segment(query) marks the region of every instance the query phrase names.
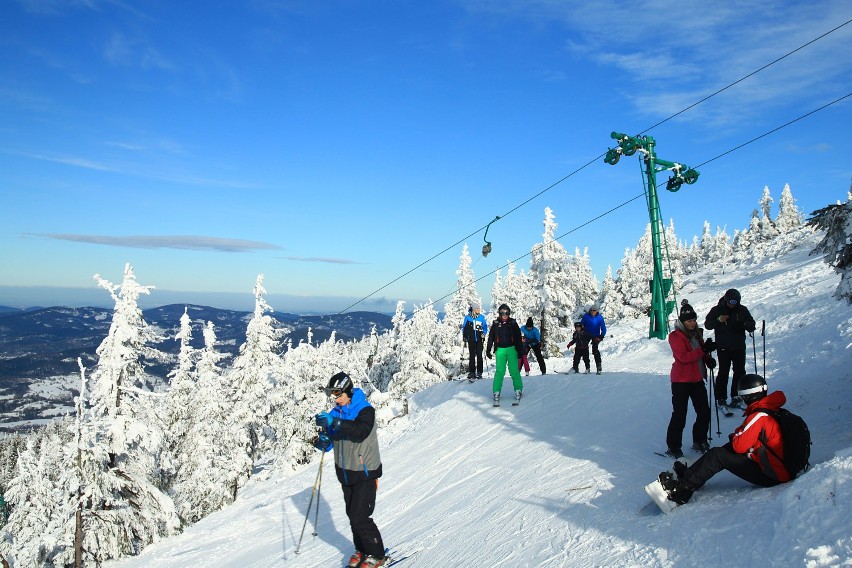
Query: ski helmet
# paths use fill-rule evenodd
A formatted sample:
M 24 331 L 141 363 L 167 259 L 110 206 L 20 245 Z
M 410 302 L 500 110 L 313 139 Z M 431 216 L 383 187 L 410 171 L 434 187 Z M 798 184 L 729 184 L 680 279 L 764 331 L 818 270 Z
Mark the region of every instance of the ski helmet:
M 768 389 L 765 379 L 761 376 L 756 374 L 747 374 L 739 379 L 738 386 L 738 395 L 746 404 L 750 404 L 759 400 L 765 397 Z
M 506 312 L 508 314 L 506 315 L 511 315 L 511 310 L 509 306 L 504 303 L 499 306 L 498 310 L 498 314 L 502 315 L 501 311 L 502 312 Z
M 338 394 L 342 391 L 351 397 L 354 386 L 352 381 L 348 374 L 344 372 L 340 372 L 331 377 L 325 390 L 326 394 L 330 396 Z

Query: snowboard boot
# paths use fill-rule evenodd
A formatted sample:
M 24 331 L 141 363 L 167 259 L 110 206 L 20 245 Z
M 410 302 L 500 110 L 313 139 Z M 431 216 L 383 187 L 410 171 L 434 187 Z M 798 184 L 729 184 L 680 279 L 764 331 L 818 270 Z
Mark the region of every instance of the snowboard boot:
M 659 474 L 658 479 L 660 483 L 663 488 L 667 493 L 676 489 L 678 484 L 678 482 L 670 471 L 664 471 Z
M 385 565 L 389 558 L 387 557 L 380 558 L 372 556 L 366 556 L 360 564 L 359 568 L 378 568 Z
M 688 471 L 688 466 L 683 462 L 678 460 L 674 462 L 673 467 L 676 476 L 678 481 L 685 479 L 687 475 Z
M 361 564 L 364 557 L 362 552 L 356 550 L 351 556 L 347 565 L 347 568 L 358 568 Z
M 500 406 L 500 392 L 494 392 L 493 395 L 493 406 L 497 407 Z
M 680 505 L 686 504 L 691 498 L 694 491 L 688 487 L 686 483 L 682 481 L 678 481 L 675 488 L 673 490 L 667 491 L 669 500 L 670 500 Z

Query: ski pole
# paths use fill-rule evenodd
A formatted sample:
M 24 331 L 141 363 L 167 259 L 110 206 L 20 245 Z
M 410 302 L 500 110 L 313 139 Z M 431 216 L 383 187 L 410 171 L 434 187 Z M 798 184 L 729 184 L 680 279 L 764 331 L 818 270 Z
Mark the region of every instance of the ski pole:
M 321 458 L 317 475 L 311 494 L 305 518 L 299 540 L 294 553 L 299 554 L 301 544 L 308 519 L 313 502 L 314 496 L 316 494 L 321 477 L 322 468 L 326 451 L 323 451 Z
M 713 381 L 710 379 L 708 387 L 708 409 L 713 401 Z M 712 442 L 712 414 L 708 423 L 708 434 L 707 438 L 708 442 Z M 718 420 L 718 408 L 717 410 L 717 422 Z M 708 371 L 713 372 L 709 368 Z
M 753 330 L 750 334 L 752 339 L 753 347 L 754 370 L 754 372 L 756 375 L 758 371 L 757 367 L 756 352 L 756 344 Z
M 718 403 L 715 403 L 716 418 L 717 424 L 717 437 L 721 436 L 720 424 L 719 411 L 719 407 Z M 711 368 L 710 373 L 711 381 L 715 383 L 714 372 Z
M 766 379 L 766 347 L 765 324 L 765 320 L 762 320 L 762 324 L 761 333 L 763 344 L 763 375 Z
M 321 463 L 318 474 L 319 480 L 317 486 L 317 496 L 315 514 L 314 530 L 312 534 L 313 538 L 317 536 L 318 517 L 320 505 L 320 501 L 322 478 L 322 465 Z M 323 456 L 326 454 L 323 452 Z M 322 456 L 321 459 L 322 462 Z

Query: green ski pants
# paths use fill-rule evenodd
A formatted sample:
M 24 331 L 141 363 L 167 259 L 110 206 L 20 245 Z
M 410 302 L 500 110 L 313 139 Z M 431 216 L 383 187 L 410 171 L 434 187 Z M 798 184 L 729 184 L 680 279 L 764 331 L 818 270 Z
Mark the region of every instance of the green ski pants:
M 501 392 L 505 373 L 507 366 L 511 375 L 515 392 L 523 389 L 523 384 L 518 366 L 518 356 L 517 351 L 514 346 L 511 347 L 498 347 L 496 350 L 496 365 L 493 383 L 493 392 Z

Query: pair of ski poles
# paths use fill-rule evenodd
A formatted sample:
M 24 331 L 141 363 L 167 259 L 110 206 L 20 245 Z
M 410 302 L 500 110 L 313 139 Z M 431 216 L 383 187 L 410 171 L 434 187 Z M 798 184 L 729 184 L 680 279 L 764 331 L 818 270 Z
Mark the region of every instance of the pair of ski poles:
M 765 380 L 766 366 L 766 345 L 765 324 L 765 320 L 762 320 L 761 335 L 763 339 L 763 368 L 764 378 Z M 753 346 L 753 353 L 755 374 L 757 374 L 757 364 L 756 345 L 756 341 L 753 333 L 751 333 L 752 340 Z
M 317 475 L 311 494 L 305 518 L 298 543 L 295 550 L 295 554 L 299 554 L 307 522 L 310 514 L 315 494 L 316 496 L 316 505 L 313 536 L 317 537 L 317 527 L 320 499 L 323 463 L 326 452 L 323 450 L 321 457 Z

